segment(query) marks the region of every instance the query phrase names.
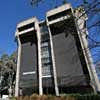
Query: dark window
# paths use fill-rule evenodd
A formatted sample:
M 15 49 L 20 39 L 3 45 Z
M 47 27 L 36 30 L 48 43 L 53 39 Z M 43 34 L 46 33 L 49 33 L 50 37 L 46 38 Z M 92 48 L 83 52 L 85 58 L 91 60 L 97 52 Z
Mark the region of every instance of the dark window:
M 50 70 L 51 65 L 46 65 L 48 66 L 44 66 L 42 67 L 43 71 L 42 69 L 42 74 L 43 76 L 47 75 L 51 75 L 51 68 Z
M 30 23 L 30 24 L 25 25 L 17 29 L 20 31 L 18 32 L 23 31 L 30 28 L 34 27 L 34 23 Z
M 54 15 L 48 17 L 48 19 L 49 21 L 59 18 L 63 16 L 66 16 L 71 13 L 71 9 L 67 10 L 65 10 Z

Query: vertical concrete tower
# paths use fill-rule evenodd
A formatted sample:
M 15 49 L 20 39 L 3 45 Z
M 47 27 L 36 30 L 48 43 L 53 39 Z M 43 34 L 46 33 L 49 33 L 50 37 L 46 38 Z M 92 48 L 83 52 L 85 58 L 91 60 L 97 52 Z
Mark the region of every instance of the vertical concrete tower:
M 18 59 L 17 66 L 16 81 L 15 92 L 15 96 L 18 96 L 19 94 L 20 89 L 22 89 L 23 95 L 30 95 L 35 92 L 36 94 L 38 90 L 40 94 L 42 94 L 42 90 L 41 86 L 42 86 L 41 78 L 42 74 L 41 65 L 41 56 L 40 51 L 41 53 L 40 40 L 40 33 L 38 20 L 34 17 L 32 18 L 31 18 L 27 20 L 20 22 L 17 26 L 16 34 L 16 38 L 18 42 Z
M 90 79 L 90 84 L 92 87 L 95 93 L 100 92 L 100 84 L 99 86 L 100 82 L 99 84 L 99 79 L 96 73 L 96 69 L 94 63 L 93 65 L 93 60 L 89 49 L 88 44 L 87 36 L 89 35 L 87 29 L 86 24 L 86 20 L 88 20 L 88 18 L 83 7 L 81 6 L 79 7 L 78 8 L 74 10 L 74 15 L 76 18 L 75 19 L 79 34 L 79 37 L 81 42 L 80 42 L 83 49 L 83 52 L 87 66 L 91 80 Z
M 94 69 L 92 68 L 93 62 L 89 63 L 91 61 L 91 57 L 85 55 L 90 55 L 89 50 L 87 52 L 86 49 L 87 47 L 88 49 L 87 40 L 83 38 L 82 32 L 80 32 L 80 28 L 81 28 L 85 27 L 81 25 L 79 27 L 79 20 L 77 25 L 75 16 L 71 5 L 70 4 L 66 4 L 59 7 L 49 11 L 46 14 L 46 20 L 50 36 L 52 56 L 53 65 L 54 79 L 55 84 L 56 94 L 70 92 L 85 92 L 92 89 L 90 83 L 91 85 L 91 80 L 96 79 L 95 81 L 96 85 L 92 85 L 93 89 L 95 86 L 95 90 L 98 86 L 98 81 L 96 77 Z M 86 43 L 86 46 L 82 46 L 85 45 Z M 84 20 L 83 20 L 84 22 L 86 21 Z M 80 21 L 82 22 L 81 19 Z

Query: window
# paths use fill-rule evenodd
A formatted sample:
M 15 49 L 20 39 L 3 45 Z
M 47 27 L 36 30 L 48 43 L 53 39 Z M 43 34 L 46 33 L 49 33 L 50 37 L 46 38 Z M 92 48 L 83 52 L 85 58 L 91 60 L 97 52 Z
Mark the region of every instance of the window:
M 67 15 L 71 14 L 71 9 L 67 9 L 69 10 L 65 10 L 61 12 L 57 13 L 54 15 L 48 17 L 48 21 L 50 21 L 54 20 L 63 16 L 67 16 Z
M 48 51 L 48 47 L 43 47 L 41 48 L 42 52 L 47 51 Z
M 49 51 L 42 51 L 41 56 L 43 57 L 47 57 L 45 58 L 49 57 Z
M 48 42 L 45 42 L 41 44 L 41 47 L 47 47 L 48 46 Z
M 30 28 L 34 27 L 34 23 L 30 23 L 30 24 L 25 25 L 17 29 L 20 31 L 18 32 L 23 31 Z
M 42 58 L 42 63 L 49 63 L 50 62 L 50 58 Z
M 42 69 L 42 75 L 44 76 L 51 75 L 50 67 L 52 66 L 48 65 L 47 66 L 43 66 Z

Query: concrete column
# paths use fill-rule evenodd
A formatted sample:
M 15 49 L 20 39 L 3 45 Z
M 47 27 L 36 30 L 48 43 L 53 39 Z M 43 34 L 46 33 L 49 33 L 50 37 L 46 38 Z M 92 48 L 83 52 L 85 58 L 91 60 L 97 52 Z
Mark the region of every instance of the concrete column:
M 39 55 L 39 95 L 43 95 L 42 82 L 42 72 L 41 59 L 41 53 L 40 44 L 40 40 L 38 40 L 38 49 L 39 53 L 38 51 Z
M 55 64 L 55 60 L 54 53 L 53 44 L 51 32 L 49 27 L 47 17 L 46 19 L 48 27 L 48 29 L 50 37 L 51 50 L 52 57 L 53 67 L 53 74 L 54 80 L 55 90 L 56 96 L 59 96 L 59 92 L 57 80 L 56 68 Z
M 19 37 L 20 36 L 17 37 L 18 41 L 18 56 L 17 67 L 16 78 L 15 91 L 15 96 L 18 96 L 19 94 L 19 79 L 20 69 L 20 65 L 21 53 L 21 43 Z
M 100 93 L 100 85 L 98 77 L 96 71 L 95 66 L 94 66 L 92 57 L 88 47 L 88 43 L 85 37 L 86 37 L 84 34 L 83 32 L 82 38 L 84 42 L 84 47 L 88 49 L 85 50 L 88 62 L 88 65 L 91 65 L 89 67 L 91 68 L 89 69 L 91 72 L 91 84 L 94 89 L 95 86 L 94 92 L 97 91 L 99 91 Z
M 93 88 L 95 93 L 96 92 L 98 91 L 96 90 L 100 91 L 100 87 L 98 78 L 96 72 L 95 67 L 93 63 L 92 57 L 90 51 L 89 52 L 88 41 L 86 39 L 86 35 L 87 33 L 88 35 L 87 30 L 84 26 L 84 22 L 87 20 L 84 19 L 79 18 L 78 20 L 78 17 L 80 17 L 79 15 L 75 21 L 76 26 L 79 37 L 83 51 L 86 63 L 87 63 L 87 66 L 91 80 L 92 85 L 91 85 Z M 74 13 L 73 14 L 75 17 Z M 72 11 L 73 13 L 73 10 Z M 83 24 L 80 24 L 81 23 Z
M 41 35 L 39 26 L 38 21 L 37 21 L 35 26 L 37 31 L 37 35 L 38 43 L 38 68 L 39 72 L 38 70 L 39 74 L 39 95 L 43 95 L 42 81 L 42 68 L 41 55 Z
M 11 85 L 9 89 L 8 88 L 9 96 L 10 97 L 12 97 L 12 90 Z

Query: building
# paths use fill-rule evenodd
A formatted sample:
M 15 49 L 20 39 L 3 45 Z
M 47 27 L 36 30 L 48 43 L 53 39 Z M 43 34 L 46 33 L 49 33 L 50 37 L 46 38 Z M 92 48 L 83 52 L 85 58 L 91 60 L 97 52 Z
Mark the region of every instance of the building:
M 39 93 L 41 96 L 43 93 L 48 94 L 54 94 L 58 95 L 64 93 L 81 92 L 92 91 L 92 89 L 95 91 L 99 91 L 100 87 L 98 83 L 98 79 L 96 74 L 94 73 L 96 72 L 93 66 L 92 59 L 89 50 L 85 49 L 88 48 L 88 43 L 86 39 L 86 36 L 87 32 L 85 24 L 86 18 L 84 17 L 79 18 L 80 14 L 82 14 L 83 13 L 78 11 L 81 9 L 75 11 L 75 13 L 70 4 L 66 4 L 51 10 L 46 13 L 46 20 L 44 21 L 39 22 L 37 18 L 33 17 L 24 21 L 20 22 L 17 26 L 16 33 L 16 38 L 18 42 L 18 54 L 17 71 L 16 78 L 15 95 L 18 96 L 19 92 L 22 88 L 23 94 L 24 95 L 30 95 L 33 93 Z
M 95 65 L 96 70 L 98 78 L 99 78 L 99 83 L 100 81 L 100 62 L 97 62 Z

